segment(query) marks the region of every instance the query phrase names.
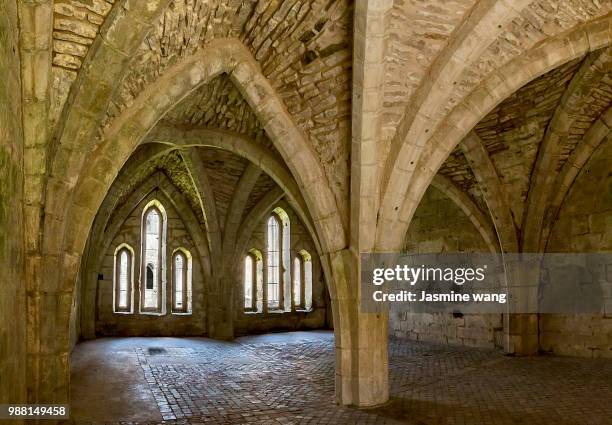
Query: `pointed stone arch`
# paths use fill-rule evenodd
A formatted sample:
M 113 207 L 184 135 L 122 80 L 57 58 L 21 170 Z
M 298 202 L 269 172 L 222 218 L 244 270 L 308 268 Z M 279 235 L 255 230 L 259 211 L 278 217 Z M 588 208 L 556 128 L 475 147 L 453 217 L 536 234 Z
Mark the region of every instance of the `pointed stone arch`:
M 591 126 L 585 134 L 583 138 L 558 174 L 551 193 L 553 195 L 549 205 L 548 212 L 544 219 L 541 239 L 539 248 L 541 252 L 545 252 L 555 222 L 565 199 L 583 167 L 587 164 L 591 157 L 605 140 L 609 141 L 612 133 L 612 107 L 606 110 Z
M 153 85 L 144 90 L 130 107 L 106 130 L 103 139 L 92 153 L 96 155 L 96 166 L 87 169 L 78 179 L 74 192 L 74 203 L 84 216 L 92 216 L 97 208 L 96 200 L 101 198 L 128 156 L 166 112 L 196 89 L 221 73 L 228 73 L 256 113 L 295 177 L 301 190 L 312 208 L 312 217 L 327 252 L 343 248 L 345 243 L 344 231 L 334 198 L 312 147 L 294 123 L 279 97 L 263 75 L 250 53 L 239 41 L 232 39 L 219 39 L 213 41 L 193 56 L 172 67 Z M 66 249 L 74 254 L 80 252 L 83 242 L 78 238 L 67 238 Z M 87 223 L 83 223 L 83 231 L 87 231 Z M 69 179 L 72 170 L 67 170 Z
M 324 254 L 332 255 L 346 248 L 345 228 L 334 197 L 313 147 L 291 118 L 279 96 L 261 72 L 258 63 L 240 41 L 233 39 L 215 39 L 194 55 L 171 67 L 154 83 L 141 92 L 132 105 L 111 123 L 95 146 L 90 150 L 93 131 L 98 129 L 102 118 L 97 113 L 85 117 L 83 125 L 66 145 L 61 144 L 51 164 L 53 173 L 47 184 L 45 212 L 42 273 L 50 283 L 48 297 L 56 299 L 60 306 L 54 319 L 56 334 L 50 346 L 55 353 L 39 364 L 44 368 L 44 361 L 55 362 L 68 352 L 68 325 L 75 284 L 86 240 L 96 213 L 113 181 L 126 161 L 149 132 L 166 113 L 196 89 L 221 73 L 228 73 L 254 111 L 293 175 L 306 202 Z M 65 367 L 58 367 L 58 373 L 63 373 L 65 379 L 57 379 L 58 384 L 44 390 L 52 400 L 55 392 L 67 392 L 68 379 Z M 84 144 L 73 143 L 84 138 Z M 329 266 L 325 270 L 331 278 Z M 98 125 L 93 125 L 92 120 L 98 120 Z
M 612 15 L 592 21 L 540 43 L 530 50 L 493 72 L 474 90 L 461 101 L 442 121 L 428 140 L 418 160 L 408 166 L 404 163 L 412 161 L 407 153 L 398 159 L 394 171 L 390 171 L 390 178 L 384 194 L 379 216 L 377 234 L 377 250 L 382 251 L 396 251 L 403 244 L 402 235 L 406 232 L 416 207 L 437 171 L 448 156 L 459 143 L 488 112 L 522 86 L 541 75 L 565 63 L 610 44 L 612 37 L 610 30 L 612 23 Z M 408 176 L 404 170 L 417 170 Z
M 537 157 L 527 200 L 527 206 L 524 218 L 522 247 L 526 251 L 538 252 L 543 243 L 543 227 L 546 213 L 555 191 L 550 190 L 558 176 L 556 168 L 562 143 L 568 136 L 572 126 L 577 118 L 577 113 L 584 103 L 584 100 L 597 85 L 606 75 L 612 61 L 612 48 L 608 48 L 601 52 L 594 52 L 589 55 L 573 78 L 563 96 L 551 120 L 539 149 Z
M 473 130 L 463 140 L 460 146 L 478 182 L 482 189 L 483 196 L 488 207 L 499 238 L 499 243 L 503 252 L 518 252 L 519 247 L 518 243 L 517 228 L 513 218 L 506 193 L 501 183 L 494 165 L 489 155 L 483 142 Z
M 180 127 L 168 125 L 157 125 L 146 138 L 146 142 L 155 142 L 177 147 L 185 150 L 196 147 L 210 147 L 228 151 L 246 159 L 258 167 L 272 178 L 284 191 L 289 198 L 291 203 L 295 205 L 304 222 L 310 224 L 312 220 L 304 198 L 292 175 L 284 164 L 267 150 L 254 142 L 247 137 L 230 131 L 206 129 L 184 129 Z

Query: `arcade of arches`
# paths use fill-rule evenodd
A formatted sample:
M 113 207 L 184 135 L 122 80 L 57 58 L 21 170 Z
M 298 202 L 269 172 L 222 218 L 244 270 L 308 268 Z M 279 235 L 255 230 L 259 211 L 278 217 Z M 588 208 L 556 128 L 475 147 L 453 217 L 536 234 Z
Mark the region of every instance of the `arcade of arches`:
M 276 331 L 333 330 L 333 345 L 320 345 L 336 355 L 329 364 L 332 390 L 321 393 L 340 406 L 375 407 L 393 398 L 393 374 L 405 369 L 393 355 L 414 341 L 435 344 L 440 353 L 471 349 L 526 357 L 546 353 L 543 363 L 567 357 L 612 359 L 612 293 L 606 293 L 606 310 L 600 315 L 522 315 L 369 314 L 359 311 L 360 252 L 610 252 L 612 248 L 612 3 L 593 0 L 371 0 L 1 0 L 0 5 L 0 329 L 0 402 L 60 403 L 70 400 L 71 368 L 84 341 L 102 337 L 200 337 L 228 341 L 240 336 Z M 601 374 L 610 373 L 610 363 L 598 363 Z M 320 341 L 302 351 L 311 356 Z M 222 357 L 224 342 L 212 351 Z

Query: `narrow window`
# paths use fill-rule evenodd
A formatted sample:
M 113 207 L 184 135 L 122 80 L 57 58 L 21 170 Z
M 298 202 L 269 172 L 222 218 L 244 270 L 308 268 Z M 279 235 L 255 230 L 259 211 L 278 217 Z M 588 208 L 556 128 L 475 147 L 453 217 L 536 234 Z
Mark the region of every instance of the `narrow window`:
M 303 270 L 302 293 L 302 308 L 309 311 L 312 307 L 312 263 L 312 259 L 309 254 L 304 252 L 303 257 Z
M 244 267 L 244 306 L 245 310 L 254 310 L 254 284 L 255 280 L 254 265 L 253 257 L 249 254 L 245 256 Z
M 154 265 L 150 263 L 147 265 L 146 276 L 146 289 L 149 290 L 153 290 L 154 288 Z
M 144 210 L 143 214 L 142 231 L 142 241 L 141 292 L 141 312 L 146 313 L 159 313 L 163 314 L 165 311 L 165 264 L 165 228 L 166 226 L 164 209 L 158 201 L 152 201 Z
M 191 257 L 188 251 L 181 248 L 175 251 L 173 258 L 173 302 L 172 311 L 175 313 L 191 313 Z
M 118 305 L 120 309 L 127 309 L 128 305 L 128 271 L 129 263 L 127 251 L 123 250 L 120 255 L 119 278 L 119 301 Z
M 280 253 L 281 239 L 280 224 L 276 215 L 272 215 L 268 220 L 267 255 L 267 296 L 268 308 L 274 309 L 280 307 Z
M 182 310 L 184 307 L 184 299 L 183 299 L 185 291 L 184 290 L 185 281 L 184 277 L 185 269 L 185 264 L 184 258 L 182 254 L 178 253 L 175 257 L 175 281 L 174 302 L 174 306 L 176 310 Z
M 301 255 L 297 254 L 299 255 L 294 258 L 293 271 L 293 294 L 294 306 L 297 310 L 303 308 L 302 303 L 302 271 L 303 263 Z
M 312 307 L 312 257 L 306 250 L 300 250 L 294 260 L 294 269 L 293 273 L 294 281 L 293 297 L 295 310 L 310 310 Z
M 132 313 L 132 297 L 133 275 L 132 261 L 133 256 L 131 248 L 126 245 L 122 245 L 116 250 L 115 255 L 114 292 L 114 311 L 120 313 Z
M 264 270 L 261 251 L 253 248 L 248 251 L 244 258 L 244 279 L 243 283 L 244 291 L 244 310 L 251 312 L 263 312 L 263 296 L 264 292 L 263 275 Z

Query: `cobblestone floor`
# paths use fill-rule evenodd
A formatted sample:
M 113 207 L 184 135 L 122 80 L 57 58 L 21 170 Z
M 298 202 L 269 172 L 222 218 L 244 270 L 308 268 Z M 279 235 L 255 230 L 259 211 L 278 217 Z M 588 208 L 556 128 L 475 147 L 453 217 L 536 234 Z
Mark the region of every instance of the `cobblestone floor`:
M 334 390 L 333 334 L 325 332 L 300 332 L 242 338 L 231 344 L 204 339 L 150 338 L 103 339 L 78 345 L 73 356 L 72 410 L 76 423 L 223 424 L 255 423 L 262 424 L 314 423 L 319 424 L 371 424 L 386 423 L 433 424 L 612 424 L 612 361 L 553 357 L 519 358 L 506 357 L 494 351 L 466 348 L 455 348 L 419 342 L 395 341 L 390 343 L 390 381 L 392 398 L 389 404 L 381 408 L 364 410 L 336 406 L 333 402 Z

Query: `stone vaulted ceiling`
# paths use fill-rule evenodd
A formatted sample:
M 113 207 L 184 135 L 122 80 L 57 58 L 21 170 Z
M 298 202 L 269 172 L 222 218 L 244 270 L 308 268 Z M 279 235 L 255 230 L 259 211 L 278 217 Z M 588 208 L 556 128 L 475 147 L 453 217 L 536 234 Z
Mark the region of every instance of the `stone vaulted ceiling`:
M 561 123 L 553 121 L 554 114 L 572 107 L 572 120 L 567 129 L 567 136 L 560 140 L 559 149 L 554 158 L 554 171 L 560 171 L 581 143 L 597 119 L 603 116 L 612 103 L 612 63 L 609 49 L 603 49 L 569 62 L 528 83 L 489 112 L 474 128 L 474 132 L 481 140 L 499 178 L 503 191 L 507 197 L 516 225 L 521 226 L 529 192 L 533 187 L 534 170 L 538 156 L 543 149 L 544 139 Z M 463 191 L 469 194 L 482 211 L 487 212 L 485 193 L 489 188 L 480 185 L 460 145 L 447 158 L 438 173 L 448 178 Z
M 353 46 L 354 3 L 347 0 L 172 0 L 153 24 L 137 50 L 128 59 L 130 64 L 115 86 L 98 132 L 98 136 L 126 111 L 145 88 L 150 87 L 171 67 L 187 59 L 215 40 L 229 38 L 238 40 L 245 45 L 295 121 L 316 151 L 341 211 L 348 212 Z M 549 38 L 611 13 L 612 3 L 589 0 L 556 1 L 540 0 L 525 3 L 515 15 L 487 29 L 493 35 L 453 80 L 446 93 L 438 98 L 434 87 L 427 88 L 427 83 L 452 52 L 449 48 L 485 7 L 475 0 L 439 1 L 394 0 L 385 18 L 380 112 L 380 158 L 384 159 L 393 144 L 401 144 L 411 123 L 412 108 L 422 105 L 428 95 L 439 102 L 435 108 L 426 109 L 427 118 L 434 121 L 448 115 L 465 97 L 500 68 Z M 509 203 L 516 225 L 521 227 L 537 159 L 556 111 L 561 107 L 574 78 L 596 55 L 571 61 L 533 80 L 489 111 L 473 130 L 483 143 Z M 59 121 L 72 84 L 87 70 L 87 56 L 108 21 L 122 12 L 127 3 L 111 0 L 53 0 L 51 123 Z M 183 128 L 219 129 L 243 135 L 278 159 L 282 159 L 251 106 L 228 75 L 220 74 L 182 99 L 160 122 Z M 578 94 L 581 98 L 572 111 L 577 117 L 555 154 L 556 172 L 562 169 L 593 123 L 606 112 L 611 100 L 609 64 L 602 77 Z M 221 226 L 233 192 L 248 162 L 228 153 L 198 147 L 196 156 L 209 172 Z M 466 194 L 486 214 L 488 188 L 479 183 L 477 173 L 459 145 L 437 172 Z M 151 169 L 162 170 L 197 211 L 200 206 L 187 169 L 178 152 L 157 158 Z M 269 176 L 261 175 L 247 203 L 250 209 L 274 184 Z M 150 172 L 141 168 L 142 180 Z
M 174 0 L 156 26 L 145 39 L 132 63 L 131 71 L 125 77 L 110 105 L 108 120 L 120 113 L 146 85 L 150 84 L 170 66 L 193 54 L 214 38 L 237 38 L 245 44 L 259 63 L 262 71 L 279 94 L 300 128 L 309 135 L 328 175 L 339 203 L 346 208 L 348 185 L 348 145 L 350 141 L 350 85 L 352 12 L 349 1 L 236 1 Z M 227 77 L 221 76 L 213 82 L 202 88 L 167 118 L 209 127 L 233 129 L 271 146 L 260 125 Z M 229 103 L 215 104 L 216 99 Z
M 128 164 L 130 172 L 130 176 L 125 178 L 119 177 L 113 186 L 118 198 L 116 202 L 117 206 L 123 205 L 132 193 L 136 190 L 153 175 L 159 172 L 165 175 L 178 190 L 184 196 L 200 223 L 204 223 L 204 217 L 200 205 L 197 193 L 193 185 L 187 168 L 178 151 L 174 150 L 158 156 L 145 160 L 136 167 L 132 167 L 130 161 Z M 139 150 L 145 149 L 148 146 L 144 145 Z

